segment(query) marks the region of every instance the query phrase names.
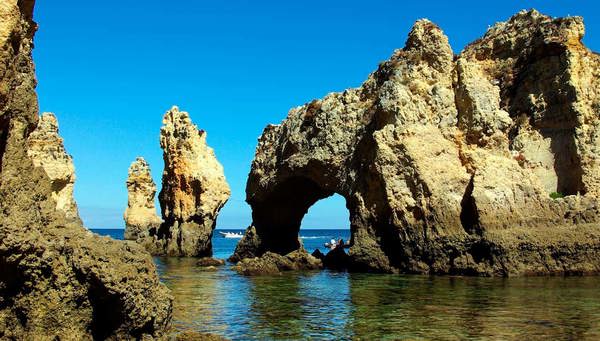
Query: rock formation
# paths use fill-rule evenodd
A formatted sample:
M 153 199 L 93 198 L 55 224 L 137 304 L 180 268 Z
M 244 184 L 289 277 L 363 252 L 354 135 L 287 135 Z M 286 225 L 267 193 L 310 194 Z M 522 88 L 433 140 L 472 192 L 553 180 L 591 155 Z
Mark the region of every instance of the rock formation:
M 283 271 L 296 271 L 317 270 L 323 267 L 323 262 L 312 255 L 310 255 L 302 248 L 281 256 L 280 254 L 268 251 L 259 257 L 251 258 L 245 258 L 238 262 L 233 268 L 240 274 L 251 276 L 258 275 L 272 275 L 281 273 Z
M 162 180 L 162 188 L 159 194 L 159 198 L 164 222 L 158 232 L 156 237 L 158 241 L 155 246 L 149 248 L 152 253 L 173 256 L 194 256 L 203 257 L 212 255 L 212 247 L 211 240 L 218 213 L 230 196 L 230 190 L 224 175 L 223 168 L 216 158 L 213 150 L 206 143 L 206 134 L 203 130 L 199 130 L 192 122 L 187 112 L 179 111 L 178 107 L 173 107 L 164 115 L 160 136 L 160 144 L 163 150 L 164 168 Z
M 34 64 L 32 60 L 33 36 L 37 27 L 33 20 L 34 0 L 7 0 L 0 5 L 0 250 L 0 339 L 48 340 L 53 339 L 122 339 L 160 337 L 167 327 L 171 316 L 172 300 L 166 287 L 160 283 L 151 257 L 138 245 L 98 236 L 86 230 L 79 222 L 67 218 L 64 211 L 56 209 L 57 203 L 53 196 L 55 185 L 43 167 L 36 167 L 27 154 L 28 137 L 38 124 L 38 108 L 35 90 Z
M 35 167 L 42 167 L 50 179 L 52 186 L 52 197 L 56 202 L 56 208 L 64 212 L 66 217 L 80 222 L 77 206 L 73 196 L 74 183 L 76 178 L 74 165 L 71 157 L 66 151 L 63 144 L 63 139 L 59 136 L 58 123 L 56 117 L 51 113 L 43 113 L 39 119 L 37 126 L 31 133 L 27 140 L 27 153 L 32 160 Z
M 600 234 L 597 195 L 600 188 L 600 56 L 588 50 L 581 41 L 585 29 L 581 17 L 551 18 L 534 11 L 523 11 L 490 29 L 455 57 L 442 30 L 428 20 L 419 20 L 413 27 L 403 49 L 398 50 L 371 75 L 361 87 L 329 95 L 292 110 L 280 125 L 268 125 L 260 138 L 247 184 L 247 202 L 251 205 L 253 222 L 231 257 L 233 261 L 273 252 L 283 255 L 300 248 L 298 235 L 301 219 L 313 203 L 336 192 L 344 197 L 350 214 L 352 239 L 349 253 L 351 270 L 395 272 L 503 275 L 566 273 L 600 273 Z
M 149 165 L 143 157 L 138 157 L 130 166 L 126 183 L 128 191 L 128 206 L 125 211 L 124 218 L 126 227 L 124 235 L 124 238 L 128 240 L 136 240 L 148 238 L 151 235 L 155 235 L 162 221 L 157 214 L 154 202 L 156 191 L 156 186 L 151 176 Z

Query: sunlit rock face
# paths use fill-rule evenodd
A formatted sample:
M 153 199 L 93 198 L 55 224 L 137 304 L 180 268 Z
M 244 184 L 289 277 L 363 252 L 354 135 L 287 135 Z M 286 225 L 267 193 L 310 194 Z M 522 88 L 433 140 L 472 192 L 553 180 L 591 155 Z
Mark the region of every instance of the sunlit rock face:
M 403 49 L 395 51 L 390 59 L 380 64 L 361 87 L 331 94 L 292 110 L 280 125 L 267 125 L 259 141 L 246 187 L 247 201 L 252 207 L 252 222 L 231 260 L 259 256 L 269 251 L 284 255 L 300 248 L 298 233 L 302 218 L 312 204 L 337 192 L 345 198 L 350 215 L 352 238 L 349 253 L 352 270 L 367 271 L 495 275 L 567 273 L 596 273 L 600 271 L 600 229 L 597 225 L 600 155 L 600 57 L 581 44 L 584 29 L 581 17 L 552 18 L 533 11 L 521 11 L 504 23 L 498 23 L 455 57 L 442 30 L 426 19 L 415 22 Z
M 165 114 L 160 134 L 160 144 L 163 150 L 164 168 L 162 180 L 162 188 L 159 194 L 159 198 L 164 222 L 159 231 L 157 237 L 161 242 L 152 253 L 173 256 L 212 256 L 212 245 L 211 240 L 218 213 L 230 196 L 230 189 L 224 175 L 223 167 L 218 161 L 213 150 L 206 144 L 206 132 L 197 128 L 192 122 L 187 112 L 179 111 L 178 107 L 174 107 Z
M 54 133 L 57 128 L 55 120 L 49 114 L 38 118 L 39 113 L 35 87 L 34 65 L 32 60 L 33 36 L 37 26 L 33 20 L 34 0 L 7 0 L 0 3 L 0 283 L 0 339 L 15 340 L 37 340 L 144 339 L 162 337 L 171 318 L 172 300 L 166 287 L 160 283 L 152 259 L 139 245 L 98 236 L 86 230 L 77 219 L 69 219 L 66 208 L 57 209 L 57 190 L 73 182 L 72 165 Z M 36 141 L 39 153 L 51 152 L 52 158 L 35 161 L 28 155 L 32 142 Z M 71 175 L 64 177 L 53 177 L 54 170 L 63 175 L 63 170 L 71 171 Z
M 156 186 L 151 176 L 150 167 L 143 157 L 139 157 L 129 166 L 128 177 L 126 182 L 128 193 L 128 205 L 124 214 L 124 218 L 126 227 L 124 234 L 124 238 L 128 240 L 139 240 L 155 235 L 162 221 L 157 214 L 154 202 L 156 191 Z
M 32 131 L 27 140 L 27 153 L 32 160 L 35 167 L 42 167 L 50 179 L 52 186 L 52 197 L 56 202 L 57 209 L 62 211 L 68 219 L 80 221 L 77 206 L 73 196 L 73 192 L 75 180 L 75 170 L 72 158 L 66 151 L 63 144 L 63 139 L 59 136 L 58 123 L 54 114 L 50 113 L 43 113 L 40 117 L 36 128 Z

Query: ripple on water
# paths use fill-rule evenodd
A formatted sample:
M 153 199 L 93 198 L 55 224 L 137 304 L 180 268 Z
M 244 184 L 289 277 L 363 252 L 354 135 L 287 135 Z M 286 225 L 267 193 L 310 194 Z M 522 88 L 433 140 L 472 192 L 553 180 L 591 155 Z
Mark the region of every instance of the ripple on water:
M 174 327 L 181 330 L 189 329 L 220 334 L 233 339 L 395 339 L 399 338 L 424 339 L 509 339 L 538 338 L 567 339 L 600 339 L 600 277 L 545 277 L 500 279 L 484 278 L 410 276 L 336 273 L 327 271 L 304 273 L 287 273 L 279 276 L 247 277 L 240 276 L 225 266 L 214 272 L 206 272 L 196 268 L 194 259 L 176 258 L 155 258 L 161 278 L 174 294 Z

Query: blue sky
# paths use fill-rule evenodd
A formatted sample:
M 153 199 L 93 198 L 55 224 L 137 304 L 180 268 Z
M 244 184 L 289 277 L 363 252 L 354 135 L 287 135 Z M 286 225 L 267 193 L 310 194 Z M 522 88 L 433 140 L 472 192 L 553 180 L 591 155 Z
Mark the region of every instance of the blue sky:
M 159 187 L 163 163 L 158 137 L 162 116 L 173 104 L 189 112 L 194 122 L 208 133 L 208 141 L 223 165 L 232 190 L 231 198 L 222 211 L 218 221 L 218 228 L 245 228 L 251 221 L 249 208 L 245 202 L 245 183 L 258 137 L 266 124 L 283 121 L 289 109 L 331 92 L 359 86 L 380 62 L 388 58 L 394 49 L 401 48 L 414 21 L 425 16 L 439 25 L 449 37 L 456 54 L 468 43 L 483 34 L 489 25 L 505 20 L 520 9 L 533 8 L 552 16 L 582 15 L 586 23 L 586 44 L 593 50 L 600 51 L 600 6 L 594 1 L 412 1 L 408 2 L 371 0 L 367 2 L 351 1 L 135 1 L 131 0 L 77 1 L 37 1 L 35 15 L 39 28 L 35 41 L 34 57 L 36 62 L 40 110 L 56 113 L 68 152 L 73 155 L 77 176 L 75 194 L 84 222 L 91 228 L 123 228 L 122 214 L 127 200 L 125 181 L 129 164 L 139 155 L 145 157 L 152 167 L 153 176 Z M 315 204 L 303 222 L 303 228 L 346 228 L 348 217 L 343 199 L 338 196 Z

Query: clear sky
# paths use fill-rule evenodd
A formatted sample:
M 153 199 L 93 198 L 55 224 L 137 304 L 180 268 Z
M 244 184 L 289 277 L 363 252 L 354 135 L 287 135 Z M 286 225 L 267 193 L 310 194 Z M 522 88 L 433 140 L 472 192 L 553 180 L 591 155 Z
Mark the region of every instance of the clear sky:
M 455 52 L 484 33 L 488 26 L 507 19 L 521 9 L 535 8 L 551 16 L 582 15 L 586 23 L 586 45 L 596 51 L 600 50 L 600 5 L 595 1 L 379 1 L 197 1 L 117 0 L 91 1 L 37 0 L 35 18 L 39 24 L 34 53 L 37 70 L 40 110 L 56 113 L 67 150 L 74 158 L 77 176 L 75 195 L 84 222 L 90 228 L 123 228 L 122 216 L 127 200 L 125 181 L 130 163 L 140 154 L 150 163 L 154 179 L 159 186 L 163 163 L 158 137 L 162 116 L 173 104 L 189 112 L 194 122 L 208 133 L 208 141 L 222 163 L 233 194 L 218 219 L 218 228 L 245 228 L 251 221 L 249 206 L 245 203 L 245 183 L 258 137 L 266 124 L 282 122 L 289 109 L 331 92 L 359 86 L 380 62 L 388 58 L 394 49 L 401 48 L 414 21 L 426 17 L 439 25 L 446 33 Z M 343 199 L 337 196 L 314 205 L 302 225 L 308 228 L 347 227 L 348 216 Z

